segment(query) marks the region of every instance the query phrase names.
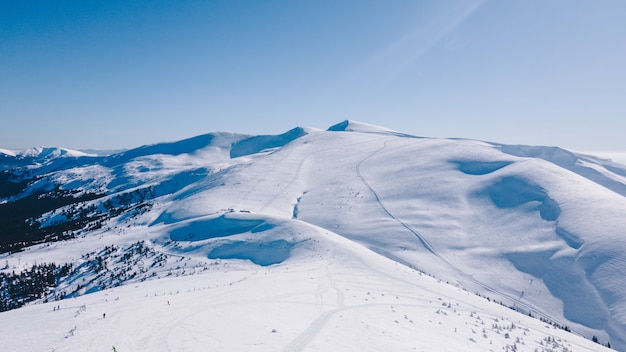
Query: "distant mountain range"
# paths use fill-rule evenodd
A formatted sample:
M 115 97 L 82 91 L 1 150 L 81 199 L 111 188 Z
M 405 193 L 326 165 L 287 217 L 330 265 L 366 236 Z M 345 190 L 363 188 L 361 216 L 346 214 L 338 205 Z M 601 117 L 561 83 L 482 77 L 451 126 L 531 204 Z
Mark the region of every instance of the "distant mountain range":
M 579 342 L 577 335 L 626 351 L 626 165 L 553 147 L 506 145 L 473 140 L 418 137 L 354 121 L 344 121 L 325 130 L 298 127 L 279 135 L 250 135 L 222 132 L 111 153 L 82 152 L 61 148 L 36 148 L 22 152 L 0 150 L 0 263 L 2 279 L 0 320 L 15 323 L 12 335 L 35 314 L 80 300 L 90 305 L 120 297 L 153 297 L 181 286 L 171 300 L 180 300 L 187 310 L 200 309 L 195 294 L 201 290 L 209 302 L 221 302 L 211 318 L 190 317 L 191 311 L 173 313 L 182 325 L 163 320 L 149 325 L 153 312 L 138 313 L 146 327 L 136 331 L 131 319 L 121 326 L 136 335 L 167 332 L 168 340 L 151 341 L 152 345 L 135 344 L 132 334 L 119 338 L 118 346 L 179 350 L 199 337 L 192 332 L 203 327 L 212 332 L 201 341 L 215 349 L 248 350 L 242 340 L 261 341 L 262 350 L 344 349 L 348 339 L 353 350 L 390 346 L 407 351 L 411 346 L 431 350 L 518 350 L 595 350 L 603 347 L 590 341 Z M 89 341 L 112 345 L 74 308 L 76 326 L 28 345 L 12 344 L 14 348 L 72 350 Z M 242 329 L 249 324 L 271 331 L 269 335 L 241 337 L 212 326 L 236 316 Z M 423 336 L 410 329 L 411 314 L 432 314 L 439 319 L 446 313 L 448 323 L 428 325 L 436 318 L 425 319 L 419 329 L 430 332 Z M 518 330 L 489 321 L 486 332 L 475 316 L 506 316 L 507 324 L 524 326 Z M 294 324 L 275 329 L 260 322 L 260 316 L 275 315 Z M 127 318 L 133 303 L 106 303 L 107 309 Z M 390 323 L 378 326 L 365 320 L 389 314 Z M 109 324 L 110 312 L 101 326 L 111 333 L 125 334 Z M 289 314 L 289 304 L 302 304 L 303 314 Z M 446 343 L 427 341 L 428 334 L 445 337 Z M 70 317 L 59 313 L 49 318 L 65 322 Z M 350 340 L 364 333 L 363 345 Z M 234 307 L 251 302 L 247 312 Z M 452 301 L 459 303 L 459 321 Z M 393 345 L 400 336 L 407 345 Z M 408 313 L 394 317 L 402 306 Z M 216 286 L 216 297 L 206 288 Z

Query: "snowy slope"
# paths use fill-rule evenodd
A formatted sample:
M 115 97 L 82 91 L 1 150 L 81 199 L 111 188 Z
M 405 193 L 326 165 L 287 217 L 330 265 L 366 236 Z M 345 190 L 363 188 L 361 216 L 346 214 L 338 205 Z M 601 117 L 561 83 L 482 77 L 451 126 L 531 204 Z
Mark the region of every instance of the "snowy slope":
M 4 149 L 0 148 L 0 154 L 4 154 L 4 155 L 13 157 L 17 156 L 17 152 L 12 150 Z
M 299 242 L 292 247 L 290 258 L 279 264 L 264 267 L 242 260 L 218 260 L 207 265 L 211 268 L 200 273 L 174 278 L 166 278 L 114 288 L 77 298 L 26 307 L 0 314 L 3 321 L 12 322 L 0 329 L 0 336 L 5 350 L 110 351 L 113 347 L 118 351 L 197 351 L 216 350 L 239 351 L 378 351 L 382 350 L 459 351 L 517 350 L 522 351 L 599 351 L 604 349 L 600 345 L 511 310 L 459 288 L 451 286 L 375 254 L 330 232 L 292 219 L 260 233 L 243 235 L 249 241 L 266 244 L 286 239 Z M 201 255 L 196 249 L 181 249 L 190 259 Z M 240 255 L 256 257 L 259 250 L 239 250 Z M 245 220 L 232 216 L 233 223 Z
M 41 341 L 41 349 L 78 350 L 78 344 L 93 343 L 91 350 L 105 348 L 159 350 L 199 350 L 194 342 L 219 349 L 249 350 L 248 342 L 263 350 L 329 350 L 379 350 L 385 345 L 394 350 L 501 350 L 524 336 L 525 345 L 516 342 L 518 350 L 550 349 L 546 339 L 553 334 L 570 350 L 600 350 L 600 346 L 558 329 L 549 328 L 537 317 L 566 327 L 580 334 L 626 351 L 626 166 L 557 148 L 498 145 L 480 141 L 422 138 L 354 121 L 344 121 L 325 130 L 297 128 L 278 136 L 250 136 L 231 133 L 212 133 L 177 142 L 146 146 L 105 157 L 79 156 L 50 159 L 42 164 L 28 165 L 29 174 L 41 174 L 28 187 L 4 200 L 9 203 L 57 186 L 75 195 L 95 194 L 76 210 L 72 204 L 45 213 L 34 220 L 48 227 L 70 220 L 81 226 L 76 214 L 86 214 L 90 224 L 67 241 L 30 246 L 24 252 L 0 254 L 5 273 L 48 261 L 73 263 L 79 268 L 53 291 L 77 298 L 21 308 L 0 314 L 18 325 L 45 311 L 52 319 L 67 320 L 68 311 L 50 312 L 53 306 L 102 305 L 108 316 L 96 322 L 97 311 L 76 315 L 74 336 L 64 339 L 66 326 Z M 484 316 L 525 326 L 521 329 L 509 329 L 509 339 Z M 522 315 L 468 292 L 474 292 L 517 309 Z M 163 333 L 163 339 L 148 342 L 135 337 Z M 100 256 L 108 269 L 100 272 L 94 264 Z M 418 269 L 454 286 L 438 282 L 412 269 Z M 250 325 L 245 336 L 232 326 Z M 97 338 L 98 323 L 109 333 Z M 484 319 L 486 339 L 476 315 Z M 442 301 L 453 303 L 442 312 Z M 160 314 L 172 314 L 172 319 L 160 318 Z

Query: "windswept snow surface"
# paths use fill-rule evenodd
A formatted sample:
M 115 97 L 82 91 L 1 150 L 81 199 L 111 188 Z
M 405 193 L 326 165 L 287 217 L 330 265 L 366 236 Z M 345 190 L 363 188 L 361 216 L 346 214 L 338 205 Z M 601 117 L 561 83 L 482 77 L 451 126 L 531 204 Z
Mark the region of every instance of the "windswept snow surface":
M 264 233 L 265 239 L 289 237 L 292 230 L 303 241 L 294 246 L 289 259 L 277 265 L 261 266 L 239 260 L 222 260 L 208 264 L 210 269 L 198 274 L 155 280 L 119 287 L 72 299 L 30 306 L 0 314 L 5 325 L 0 330 L 4 350 L 15 351 L 141 351 L 398 351 L 479 351 L 516 349 L 520 351 L 599 351 L 605 349 L 591 341 L 556 328 L 423 274 L 380 256 L 333 233 L 292 219 Z
M 80 293 L 100 291 L 93 274 L 73 277 L 67 288 L 81 281 L 94 282 L 70 300 L 33 305 L 0 314 L 11 328 L 0 330 L 0 340 L 22 335 L 9 343 L 12 350 L 135 350 L 451 350 L 502 350 L 515 344 L 518 350 L 549 350 L 598 351 L 603 347 L 575 335 L 597 336 L 600 341 L 626 351 L 626 166 L 556 148 L 500 145 L 477 141 L 417 137 L 358 122 L 344 121 L 325 130 L 297 128 L 277 136 L 251 136 L 219 132 L 178 142 L 148 146 L 100 158 L 84 159 L 52 173 L 54 179 L 72 189 L 96 189 L 108 195 L 91 203 L 97 205 L 144 189 L 152 207 L 139 215 L 122 214 L 76 240 L 30 247 L 24 252 L 0 256 L 8 272 L 48 261 L 81 263 L 86 253 L 117 245 L 109 263 L 114 268 L 133 242 L 142 241 L 169 258 L 157 265 L 143 261 L 137 274 L 120 286 L 80 297 Z M 570 327 L 574 334 L 555 329 L 536 317 Z M 45 215 L 41 222 L 58 220 L 59 212 Z M 28 338 L 29 331 L 42 331 L 42 338 Z M 515 307 L 521 314 L 493 302 Z M 54 329 L 42 329 L 54 322 Z
M 624 152 L 591 152 L 587 154 L 589 154 L 602 158 L 607 159 L 610 161 L 614 162 L 619 163 L 623 166 L 625 166 L 626 164 L 626 153 Z

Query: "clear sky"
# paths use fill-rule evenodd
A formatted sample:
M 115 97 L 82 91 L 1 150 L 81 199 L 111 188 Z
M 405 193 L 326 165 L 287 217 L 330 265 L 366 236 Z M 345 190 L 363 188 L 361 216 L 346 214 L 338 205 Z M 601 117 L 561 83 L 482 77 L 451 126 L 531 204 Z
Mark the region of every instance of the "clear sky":
M 73 1 L 1 0 L 0 5 L 0 148 L 23 149 L 38 145 L 104 149 L 126 148 L 166 141 L 172 141 L 214 131 L 229 131 L 254 134 L 278 134 L 297 126 L 325 128 L 344 119 L 354 119 L 421 136 L 470 138 L 514 144 L 553 145 L 581 151 L 626 151 L 626 0 L 436 0 L 421 0 L 201 1 Z

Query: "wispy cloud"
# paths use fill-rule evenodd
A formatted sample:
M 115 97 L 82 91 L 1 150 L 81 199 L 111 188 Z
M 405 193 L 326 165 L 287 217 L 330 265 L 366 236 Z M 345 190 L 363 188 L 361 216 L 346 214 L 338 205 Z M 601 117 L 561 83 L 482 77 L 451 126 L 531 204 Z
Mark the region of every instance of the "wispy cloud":
M 447 34 L 452 32 L 486 2 L 486 0 L 477 0 L 469 1 L 463 0 L 441 6 L 437 6 L 431 14 L 427 14 L 428 18 L 417 23 L 413 29 L 388 46 L 384 48 L 360 65 L 346 78 L 344 85 L 357 83 L 360 85 L 365 81 L 375 86 L 383 85 L 396 77 L 415 63 L 436 44 L 445 39 Z

